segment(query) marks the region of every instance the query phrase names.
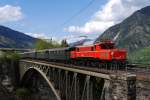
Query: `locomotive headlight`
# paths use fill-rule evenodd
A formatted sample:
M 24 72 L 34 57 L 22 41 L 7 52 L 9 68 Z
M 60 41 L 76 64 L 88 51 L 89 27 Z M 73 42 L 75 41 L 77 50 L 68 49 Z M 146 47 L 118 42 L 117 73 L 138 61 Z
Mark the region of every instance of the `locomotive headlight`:
M 111 56 L 115 55 L 114 54 L 113 50 L 111 53 Z
M 114 52 L 112 50 L 111 54 L 113 60 L 114 58 Z

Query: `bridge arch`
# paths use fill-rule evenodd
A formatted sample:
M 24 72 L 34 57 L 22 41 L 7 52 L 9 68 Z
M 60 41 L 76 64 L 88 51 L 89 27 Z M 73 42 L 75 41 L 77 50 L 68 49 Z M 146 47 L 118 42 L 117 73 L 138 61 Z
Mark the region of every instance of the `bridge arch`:
M 27 81 L 28 83 L 28 78 L 33 76 L 31 75 L 35 73 L 33 72 L 37 72 L 41 77 L 42 75 L 42 77 L 46 82 L 52 91 L 55 96 L 57 100 L 61 100 L 60 96 L 59 95 L 54 87 L 52 83 L 48 78 L 45 73 L 40 70 L 39 68 L 33 67 L 29 67 L 22 76 L 21 80 L 21 84 L 23 87 L 26 83 Z
M 105 93 L 101 93 L 106 91 L 105 90 L 104 84 L 109 83 L 109 81 L 104 80 L 106 79 L 110 79 L 109 75 L 101 74 L 103 73 L 92 72 L 87 70 L 77 69 L 73 67 L 68 67 L 51 64 L 44 63 L 40 62 L 36 62 L 21 60 L 19 64 L 20 72 L 20 79 L 22 79 L 22 83 L 27 84 L 31 81 L 26 80 L 26 78 L 30 78 L 34 72 L 38 72 L 47 82 L 48 84 L 50 81 L 50 85 L 51 89 L 53 88 L 55 95 L 56 96 L 58 97 L 57 100 L 97 100 L 103 100 Z M 102 79 L 98 81 L 97 79 Z M 102 84 L 100 84 L 98 83 L 102 82 Z M 98 90 L 94 92 L 95 89 Z M 108 85 L 105 86 L 108 87 Z M 96 87 L 98 86 L 99 88 Z M 25 83 L 26 82 L 28 83 Z M 30 87 L 30 84 L 29 85 Z M 94 85 L 95 84 L 97 85 Z M 100 85 L 102 86 L 99 86 Z
M 74 67 L 59 66 L 59 65 L 52 64 L 41 61 L 29 60 L 21 60 L 19 63 L 20 74 L 20 78 L 22 81 L 22 83 L 26 84 L 31 81 L 26 80 L 28 79 L 26 78 L 30 78 L 34 72 L 38 72 L 46 81 L 54 94 L 55 95 L 57 100 L 102 100 L 104 99 L 109 100 L 115 97 L 120 98 L 124 98 L 124 95 L 126 99 L 130 98 L 133 100 L 132 98 L 135 98 L 135 91 L 132 90 L 135 90 L 135 84 L 136 76 L 134 75 L 125 73 L 121 75 L 119 73 L 113 74 L 101 73 L 101 70 L 100 72 L 82 69 Z M 119 88 L 121 88 L 119 91 L 119 92 L 115 90 Z M 102 86 L 100 88 L 100 84 L 98 84 L 102 82 Z M 132 94 L 128 91 L 133 91 L 133 94 Z M 120 95 L 120 92 L 124 94 Z M 100 80 L 101 78 L 102 80 L 102 81 Z M 100 92 L 101 94 L 101 95 L 99 94 Z

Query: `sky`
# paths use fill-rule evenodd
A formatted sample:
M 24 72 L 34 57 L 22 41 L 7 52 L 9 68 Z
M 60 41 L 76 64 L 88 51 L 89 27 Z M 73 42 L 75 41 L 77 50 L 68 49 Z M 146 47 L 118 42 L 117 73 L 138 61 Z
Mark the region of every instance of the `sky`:
M 58 40 L 64 39 L 73 40 L 74 38 L 81 37 L 95 38 L 99 36 L 101 34 L 108 28 L 114 25 L 119 23 L 129 16 L 134 12 L 137 10 L 141 9 L 143 7 L 150 5 L 150 0 L 0 0 L 0 25 L 3 25 L 32 36 L 35 37 L 45 38 L 47 39 L 52 38 Z

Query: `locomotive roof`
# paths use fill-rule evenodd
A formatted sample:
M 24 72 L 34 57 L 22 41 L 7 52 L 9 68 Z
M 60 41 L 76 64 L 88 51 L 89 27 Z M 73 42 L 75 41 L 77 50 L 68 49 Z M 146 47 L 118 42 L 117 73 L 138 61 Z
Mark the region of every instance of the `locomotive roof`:
M 39 52 L 52 51 L 56 51 L 65 50 L 66 51 L 71 49 L 72 48 L 74 47 L 65 47 L 63 48 L 58 48 L 48 49 L 40 50 L 36 50 L 28 52 L 20 53 L 21 54 L 26 54 L 30 53 Z
M 84 47 L 91 46 L 95 46 L 93 45 L 81 45 L 79 46 L 74 46 L 77 47 Z
M 25 54 L 32 53 L 36 52 L 36 50 L 32 50 L 34 51 L 30 51 L 21 53 L 18 54 Z
M 70 50 L 72 48 L 70 47 L 65 47 L 63 48 L 59 48 L 47 49 L 47 51 L 52 51 L 57 50 L 55 51 L 64 50 Z
M 62 48 L 57 48 L 47 49 L 35 51 L 36 52 L 40 52 L 49 51 L 53 51 L 66 50 L 70 50 L 72 48 L 70 47 L 66 47 Z

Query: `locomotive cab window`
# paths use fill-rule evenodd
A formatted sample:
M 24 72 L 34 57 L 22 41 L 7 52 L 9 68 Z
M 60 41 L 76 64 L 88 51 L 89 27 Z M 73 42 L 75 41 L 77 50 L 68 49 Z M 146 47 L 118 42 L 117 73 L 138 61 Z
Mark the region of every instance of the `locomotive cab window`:
M 113 49 L 114 47 L 114 45 L 112 44 L 101 44 L 101 49 Z
M 91 51 L 94 51 L 94 47 L 91 47 Z

